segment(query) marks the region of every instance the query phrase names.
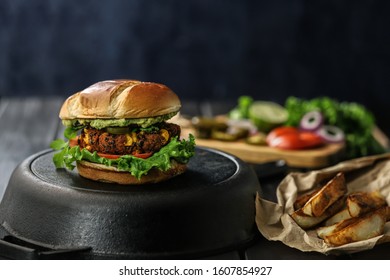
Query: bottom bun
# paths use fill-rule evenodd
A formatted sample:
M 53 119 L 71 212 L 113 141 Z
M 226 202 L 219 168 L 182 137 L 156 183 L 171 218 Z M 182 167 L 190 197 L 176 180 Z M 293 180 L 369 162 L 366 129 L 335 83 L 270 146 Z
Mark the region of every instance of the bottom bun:
M 96 181 L 111 183 L 126 184 L 137 185 L 151 183 L 156 183 L 167 180 L 171 178 L 181 174 L 185 172 L 187 167 L 185 164 L 181 164 L 173 160 L 172 160 L 170 169 L 166 171 L 162 171 L 158 169 L 154 168 L 150 170 L 147 174 L 138 179 L 126 171 L 121 171 L 114 167 L 110 166 L 106 166 L 101 164 L 93 163 L 86 161 L 78 161 L 77 164 L 78 173 L 83 177 Z

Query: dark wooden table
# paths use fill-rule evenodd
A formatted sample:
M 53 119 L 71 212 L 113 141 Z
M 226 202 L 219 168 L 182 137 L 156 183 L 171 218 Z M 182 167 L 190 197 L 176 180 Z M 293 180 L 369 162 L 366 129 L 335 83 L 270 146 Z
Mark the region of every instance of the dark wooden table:
M 62 138 L 63 128 L 58 116 L 59 110 L 64 98 L 55 97 L 45 98 L 30 97 L 26 98 L 0 98 L 0 201 L 2 198 L 12 172 L 18 164 L 27 157 L 40 151 L 49 148 L 50 142 L 58 137 Z M 238 251 L 234 251 L 211 257 L 217 259 L 267 259 L 271 260 L 288 259 L 390 259 L 390 244 L 380 245 L 371 250 L 353 254 L 337 256 L 332 255 L 328 256 L 314 252 L 306 253 L 289 247 L 280 242 L 269 241 L 259 235 L 259 239 L 248 248 Z M 202 115 L 209 116 L 221 114 L 232 108 L 235 103 L 223 102 L 197 102 L 184 100 L 181 113 L 188 116 Z M 289 170 L 287 166 L 275 174 L 263 175 L 264 166 L 253 166 L 258 172 L 260 184 L 265 198 L 271 200 L 275 200 L 275 190 L 278 184 Z

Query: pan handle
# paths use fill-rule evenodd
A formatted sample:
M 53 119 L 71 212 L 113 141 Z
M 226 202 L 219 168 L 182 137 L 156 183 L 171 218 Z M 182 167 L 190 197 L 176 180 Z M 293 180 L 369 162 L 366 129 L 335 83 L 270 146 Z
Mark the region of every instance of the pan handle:
M 64 249 L 53 249 L 22 240 L 11 235 L 7 235 L 2 239 L 0 239 L 0 257 L 7 259 L 22 260 L 52 259 L 74 259 L 72 258 L 80 259 L 83 253 L 90 251 L 91 247 L 68 248 Z

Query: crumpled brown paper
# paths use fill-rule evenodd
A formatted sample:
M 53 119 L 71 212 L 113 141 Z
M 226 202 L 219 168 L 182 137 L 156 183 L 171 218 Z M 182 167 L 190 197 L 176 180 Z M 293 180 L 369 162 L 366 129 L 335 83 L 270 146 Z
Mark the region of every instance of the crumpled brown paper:
M 276 241 L 280 241 L 289 246 L 304 251 L 314 251 L 326 254 L 332 254 L 351 253 L 371 249 L 377 244 L 386 242 L 390 242 L 390 221 L 385 226 L 384 234 L 380 236 L 363 241 L 356 242 L 336 247 L 329 246 L 321 239 L 317 237 L 315 230 L 304 230 L 297 225 L 289 215 L 294 211 L 293 204 L 298 194 L 315 188 L 321 186 L 339 172 L 344 172 L 347 182 L 348 192 L 363 191 L 370 191 L 379 190 L 386 199 L 390 206 L 390 153 L 380 155 L 360 158 L 343 162 L 331 167 L 304 173 L 297 172 L 293 172 L 287 175 L 282 181 L 277 188 L 277 203 L 265 200 L 258 195 L 256 199 L 256 220 L 257 226 L 262 235 L 269 240 Z

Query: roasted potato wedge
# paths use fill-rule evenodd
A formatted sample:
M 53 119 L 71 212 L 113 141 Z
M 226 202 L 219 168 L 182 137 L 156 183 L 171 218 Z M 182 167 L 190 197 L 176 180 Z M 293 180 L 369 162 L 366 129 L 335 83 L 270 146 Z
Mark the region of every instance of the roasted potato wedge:
M 390 207 L 387 207 L 386 210 L 386 222 L 390 221 Z
M 321 190 L 320 188 L 319 188 L 315 190 L 305 194 L 298 196 L 295 202 L 294 203 L 294 209 L 297 210 L 303 207 L 309 199 Z
M 354 217 L 358 217 L 365 213 L 379 208 L 387 205 L 385 198 L 377 191 L 372 192 L 358 192 L 352 193 L 347 196 L 346 207 L 344 208 L 333 216 L 326 220 L 325 226 L 329 226 L 337 223 L 343 220 L 348 219 Z
M 373 210 L 387 205 L 385 198 L 377 191 L 372 192 L 356 192 L 348 195 L 346 203 L 347 203 L 347 207 L 351 217 L 357 217 L 363 214 Z
M 330 226 L 335 224 L 343 220 L 347 219 L 352 218 L 349 211 L 347 207 L 345 207 L 340 211 L 338 212 L 334 215 L 325 221 L 325 226 Z
M 349 243 L 368 239 L 383 234 L 384 226 L 386 222 L 387 214 L 387 206 L 367 213 L 361 217 L 348 219 L 353 221 L 346 220 L 339 223 L 345 223 L 348 225 L 339 230 L 331 231 L 329 235 L 324 234 L 324 229 L 323 232 L 323 238 L 327 244 L 334 246 L 340 246 Z
M 326 210 L 322 215 L 317 217 L 308 215 L 303 212 L 303 208 L 301 208 L 297 210 L 290 215 L 292 218 L 301 228 L 306 229 L 312 228 L 317 225 L 319 224 L 339 211 L 345 204 L 345 197 L 341 197 L 336 201 L 329 207 Z
M 331 235 L 354 223 L 355 223 L 358 218 L 348 218 L 336 223 L 329 226 L 320 227 L 316 230 L 318 237 L 322 238 L 323 239 L 327 236 Z
M 344 173 L 340 172 L 326 184 L 306 202 L 304 206 L 301 208 L 304 214 L 309 215 L 307 216 L 321 217 L 330 206 L 341 197 L 347 193 L 347 188 Z

